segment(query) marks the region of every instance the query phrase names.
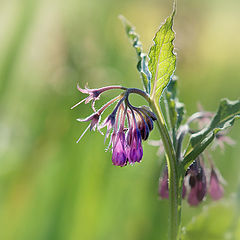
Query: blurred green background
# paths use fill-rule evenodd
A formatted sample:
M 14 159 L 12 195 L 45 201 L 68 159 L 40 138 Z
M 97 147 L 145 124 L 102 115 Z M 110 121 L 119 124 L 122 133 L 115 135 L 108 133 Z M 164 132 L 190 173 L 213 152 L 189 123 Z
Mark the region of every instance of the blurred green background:
M 113 166 L 111 162 L 111 153 L 104 153 L 104 137 L 97 133 L 87 133 L 78 145 L 76 141 L 86 126 L 77 122 L 76 118 L 88 116 L 91 112 L 90 106 L 83 104 L 74 110 L 70 110 L 71 106 L 84 97 L 75 89 L 78 81 L 83 87 L 87 81 L 92 88 L 113 84 L 121 84 L 128 87 L 142 87 L 136 68 L 136 58 L 118 18 L 118 14 L 123 14 L 135 25 L 147 52 L 152 43 L 152 39 L 159 26 L 171 12 L 173 2 L 165 0 L 133 1 L 93 0 L 37 0 L 0 0 L 0 171 L 0 239 L 7 240 L 67 240 L 75 240 L 166 239 L 168 222 L 168 201 L 159 200 L 157 195 L 161 161 L 156 155 L 157 149 L 144 142 L 144 157 L 142 163 L 122 168 Z M 216 111 L 220 98 L 227 97 L 232 100 L 239 98 L 240 88 L 240 31 L 240 2 L 236 0 L 226 1 L 222 0 L 202 1 L 185 0 L 179 2 L 174 28 L 177 34 L 175 44 L 178 57 L 176 74 L 179 76 L 180 100 L 185 102 L 189 116 L 197 109 L 197 102 L 201 102 L 206 110 Z M 227 147 L 223 154 L 218 150 L 212 155 L 226 181 L 224 202 L 228 201 L 237 191 L 240 181 L 239 175 L 240 165 L 240 129 L 238 121 L 229 135 L 237 141 L 236 147 Z M 210 203 L 208 199 L 197 208 L 193 208 L 184 203 L 183 210 L 183 225 L 186 225 Z M 112 96 L 105 94 L 97 104 L 99 106 Z M 216 221 L 223 214 L 220 208 L 212 222 Z M 207 229 L 206 224 L 202 224 L 198 229 L 201 233 Z M 159 139 L 156 129 L 151 135 L 151 139 Z M 212 237 L 203 239 L 217 239 Z

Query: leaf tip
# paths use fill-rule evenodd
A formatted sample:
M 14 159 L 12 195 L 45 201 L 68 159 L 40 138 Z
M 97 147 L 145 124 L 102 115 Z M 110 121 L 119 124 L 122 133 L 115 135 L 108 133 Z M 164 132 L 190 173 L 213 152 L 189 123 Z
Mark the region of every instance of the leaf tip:
M 126 18 L 121 14 L 118 15 L 119 20 L 123 23 L 126 22 Z
M 174 16 L 176 12 L 177 5 L 177 1 L 175 0 L 173 2 L 173 11 L 172 15 Z

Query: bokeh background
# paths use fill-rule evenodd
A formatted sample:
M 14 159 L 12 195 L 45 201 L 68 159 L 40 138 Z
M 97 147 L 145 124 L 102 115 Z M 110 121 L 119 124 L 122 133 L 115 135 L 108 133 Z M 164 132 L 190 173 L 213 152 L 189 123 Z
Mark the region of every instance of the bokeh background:
M 78 240 L 166 239 L 168 222 L 168 201 L 159 199 L 157 195 L 161 161 L 156 155 L 157 149 L 144 142 L 144 157 L 142 163 L 123 168 L 112 166 L 111 161 L 111 154 L 104 152 L 104 137 L 97 133 L 87 133 L 78 145 L 76 141 L 86 126 L 77 122 L 76 118 L 88 116 L 91 112 L 90 106 L 84 104 L 73 110 L 69 108 L 84 97 L 75 89 L 78 81 L 82 87 L 86 83 L 93 88 L 113 84 L 121 84 L 128 87 L 142 87 L 136 68 L 136 56 L 128 41 L 117 15 L 123 14 L 136 26 L 146 52 L 152 44 L 152 39 L 159 26 L 171 12 L 173 2 L 166 0 L 134 0 L 130 1 L 96 0 L 0 0 L 0 206 L 0 239 L 7 240 Z M 197 110 L 197 102 L 201 102 L 206 110 L 216 111 L 220 98 L 227 97 L 232 100 L 239 98 L 240 90 L 240 31 L 240 2 L 236 0 L 227 1 L 223 0 L 184 0 L 179 2 L 174 28 L 177 34 L 175 44 L 178 57 L 176 74 L 179 78 L 180 100 L 186 104 L 188 117 Z M 191 231 L 189 239 L 203 239 L 201 234 L 206 233 L 204 239 L 234 239 L 230 229 L 239 232 L 238 206 L 236 197 L 240 181 L 240 130 L 238 121 L 229 135 L 238 143 L 233 147 L 226 147 L 224 154 L 219 149 L 212 154 L 227 183 L 225 187 L 225 196 L 221 203 L 210 203 L 209 198 L 196 209 L 183 204 L 183 225 L 187 226 L 194 216 L 202 215 L 197 229 Z M 232 215 L 222 206 L 230 206 L 234 214 L 234 221 L 225 218 Z M 105 94 L 97 107 L 113 95 Z M 156 129 L 151 135 L 151 139 L 159 139 Z M 214 208 L 211 214 L 207 214 L 208 205 Z M 224 235 L 216 237 L 224 228 Z

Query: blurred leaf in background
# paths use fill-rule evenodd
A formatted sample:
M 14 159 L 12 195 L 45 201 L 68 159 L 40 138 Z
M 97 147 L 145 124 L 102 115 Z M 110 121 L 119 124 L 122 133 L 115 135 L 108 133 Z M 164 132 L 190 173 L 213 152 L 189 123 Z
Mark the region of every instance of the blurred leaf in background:
M 195 218 L 193 218 L 192 223 L 188 224 L 185 230 L 185 234 L 183 234 L 183 240 L 190 240 L 194 239 L 199 240 L 197 239 L 225 240 L 230 234 L 232 240 L 231 233 L 228 231 L 232 223 L 234 216 L 233 204 L 229 202 L 230 203 L 226 203 L 220 202 L 222 203 L 214 204 L 204 209 L 202 213 Z
M 165 17 L 169 15 L 172 4 L 168 1 L 149 1 L 71 0 L 67 1 L 27 0 L 2 0 L 0 4 L 0 162 L 0 239 L 15 240 L 92 239 L 96 240 L 107 239 L 166 239 L 167 229 L 167 201 L 160 201 L 157 196 L 158 180 L 160 172 L 160 160 L 156 155 L 156 149 L 146 143 L 144 147 L 145 156 L 142 163 L 131 167 L 119 168 L 112 166 L 110 153 L 104 153 L 103 137 L 95 133 L 85 136 L 79 145 L 75 143 L 85 127 L 74 119 L 89 115 L 90 107 L 84 105 L 70 112 L 70 108 L 82 97 L 76 89 L 77 81 L 82 87 L 87 81 L 90 87 L 98 87 L 109 84 L 120 84 L 130 87 L 141 87 L 136 67 L 136 58 L 134 50 L 130 47 L 118 17 L 119 13 L 125 16 L 137 27 L 146 53 L 152 44 L 152 37 Z M 199 100 L 206 110 L 215 110 L 220 98 L 227 97 L 233 100 L 239 97 L 240 80 L 239 63 L 240 51 L 239 47 L 240 35 L 239 31 L 240 19 L 239 12 L 240 2 L 236 0 L 227 2 L 222 0 L 206 1 L 188 0 L 179 4 L 175 21 L 177 60 L 177 74 L 180 80 L 180 100 L 185 103 L 189 115 L 196 110 L 196 104 Z M 217 164 L 228 184 L 225 188 L 225 199 L 235 192 L 238 186 L 240 129 L 238 125 L 231 135 L 238 144 L 234 147 L 227 147 L 225 153 L 216 152 L 213 156 Z M 184 205 L 183 212 L 183 225 L 187 224 L 208 204 L 208 200 L 197 209 Z M 158 139 L 158 133 L 154 132 L 152 138 Z M 103 98 L 111 98 L 106 94 Z

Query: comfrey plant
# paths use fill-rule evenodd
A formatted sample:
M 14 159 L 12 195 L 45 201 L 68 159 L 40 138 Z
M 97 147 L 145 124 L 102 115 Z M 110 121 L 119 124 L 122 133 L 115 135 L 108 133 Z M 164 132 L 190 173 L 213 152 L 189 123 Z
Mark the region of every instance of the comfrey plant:
M 210 154 L 206 149 L 211 142 L 215 141 L 215 148 L 218 144 L 222 149 L 224 143 L 233 144 L 233 140 L 226 136 L 226 129 L 232 126 L 235 120 L 240 118 L 240 100 L 234 101 L 222 100 L 216 114 L 201 110 L 184 120 L 185 111 L 183 103 L 179 102 L 177 95 L 177 79 L 174 75 L 176 60 L 173 42 L 176 35 L 172 29 L 175 12 L 175 6 L 173 12 L 163 23 L 153 39 L 154 43 L 147 55 L 142 52 L 142 46 L 138 36 L 135 32 L 133 27 L 125 18 L 121 17 L 127 34 L 136 51 L 138 60 L 137 67 L 145 90 L 120 86 L 109 86 L 97 89 L 77 88 L 81 93 L 89 95 L 84 99 L 71 108 L 74 108 L 83 102 L 87 103 L 91 102 L 93 113 L 85 119 L 77 119 L 81 122 L 89 122 L 89 125 L 78 140 L 78 143 L 88 129 L 97 130 L 102 133 L 102 129 L 106 127 L 105 139 L 110 138 L 108 148 L 112 153 L 112 164 L 121 167 L 141 161 L 143 154 L 142 141 L 147 140 L 151 131 L 156 123 L 159 130 L 161 140 L 153 143 L 159 147 L 166 160 L 166 166 L 160 179 L 159 193 L 161 197 L 169 199 L 169 239 L 175 240 L 180 238 L 180 230 L 182 198 L 186 198 L 189 204 L 195 206 L 199 204 L 208 193 L 214 201 L 223 196 L 223 180 L 212 159 Z M 115 89 L 121 90 L 121 93 L 97 110 L 94 102 L 99 99 L 103 93 Z M 130 104 L 129 99 L 130 94 L 137 94 L 144 98 L 150 106 L 134 106 Z M 110 114 L 105 119 L 100 121 L 104 111 L 115 103 L 115 106 Z M 189 140 L 185 149 L 183 149 L 183 142 L 185 138 Z M 160 98 L 163 99 L 164 115 L 160 105 Z

